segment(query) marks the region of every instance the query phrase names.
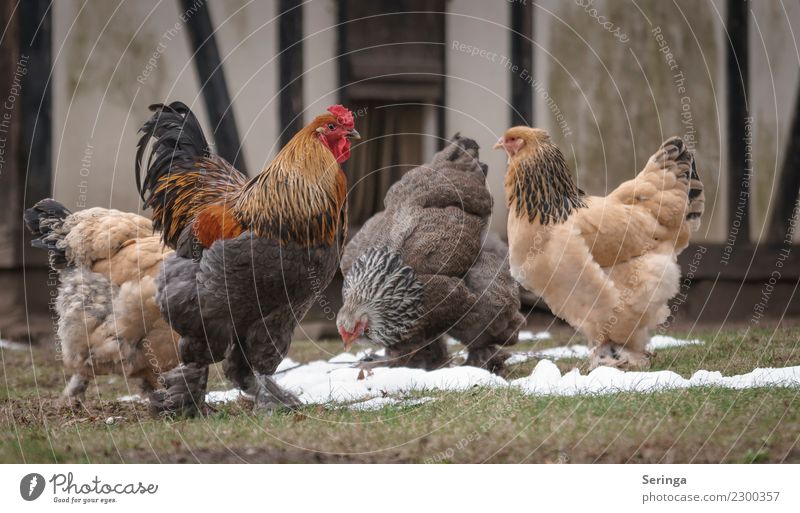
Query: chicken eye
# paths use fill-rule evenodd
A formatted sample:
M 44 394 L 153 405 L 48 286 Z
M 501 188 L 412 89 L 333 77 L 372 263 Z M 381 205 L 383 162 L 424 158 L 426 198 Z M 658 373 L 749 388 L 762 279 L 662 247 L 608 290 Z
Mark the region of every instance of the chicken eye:
M 329 123 L 327 127 L 330 131 L 333 131 L 335 129 L 335 125 L 331 123 Z

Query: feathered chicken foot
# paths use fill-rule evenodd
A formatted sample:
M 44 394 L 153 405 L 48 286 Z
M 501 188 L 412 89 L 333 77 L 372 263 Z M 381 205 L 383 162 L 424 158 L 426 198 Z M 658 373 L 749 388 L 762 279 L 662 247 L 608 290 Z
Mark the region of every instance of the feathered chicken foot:
M 304 405 L 296 395 L 278 385 L 270 375 L 254 373 L 255 380 L 254 407 L 255 412 L 271 413 L 277 410 L 285 408 L 292 410 Z
M 594 369 L 600 366 L 605 366 L 629 370 L 640 370 L 649 368 L 651 363 L 651 359 L 655 357 L 655 353 L 649 351 L 639 352 L 635 352 L 615 343 L 606 343 L 597 347 L 592 351 L 592 355 L 590 361 L 590 369 Z
M 507 351 L 503 350 L 494 345 L 477 348 L 470 348 L 468 351 L 468 356 L 463 365 L 468 366 L 472 366 L 485 369 L 499 376 L 504 376 L 507 370 L 505 362 L 511 354 Z
M 157 376 L 152 372 L 148 372 L 141 378 L 140 387 L 141 390 L 144 395 L 148 395 L 160 387 L 160 385 Z
M 65 388 L 61 396 L 56 403 L 58 406 L 69 407 L 73 407 L 84 402 L 86 390 L 88 386 L 88 379 L 78 374 L 73 374 Z
M 188 363 L 179 366 L 161 375 L 164 387 L 165 388 L 153 391 L 150 395 L 150 411 L 155 416 L 194 416 L 204 408 L 208 376 L 208 366 L 195 363 Z

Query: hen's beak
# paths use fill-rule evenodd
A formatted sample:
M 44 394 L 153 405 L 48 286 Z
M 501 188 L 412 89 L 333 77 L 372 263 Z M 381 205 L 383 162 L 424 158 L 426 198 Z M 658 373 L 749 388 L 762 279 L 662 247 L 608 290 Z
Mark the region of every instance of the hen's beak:
M 350 349 L 358 336 L 356 333 L 347 333 L 342 335 L 342 338 L 345 352 L 349 352 Z
M 360 140 L 361 138 L 360 134 L 357 130 L 353 129 L 347 133 L 346 137 L 352 139 L 356 140 Z
M 504 139 L 502 138 L 500 138 L 497 143 L 496 142 L 492 149 L 503 149 L 504 147 Z
M 345 351 L 348 352 L 357 338 L 365 331 L 361 323 L 357 323 L 352 332 L 348 332 L 346 329 L 339 325 L 339 333 L 342 339 Z

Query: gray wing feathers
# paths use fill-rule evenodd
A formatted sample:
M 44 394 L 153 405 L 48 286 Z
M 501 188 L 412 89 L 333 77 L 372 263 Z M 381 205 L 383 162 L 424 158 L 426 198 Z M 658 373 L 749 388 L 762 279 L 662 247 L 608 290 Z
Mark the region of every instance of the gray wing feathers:
M 486 234 L 487 221 L 492 211 L 492 198 L 485 185 L 487 167 L 478 160 L 478 145 L 472 140 L 456 135 L 447 147 L 436 154 L 430 163 L 411 170 L 390 188 L 385 199 L 386 209 L 369 220 L 346 247 L 341 265 L 343 273 L 347 273 L 355 260 L 369 248 L 380 246 L 400 252 L 403 262 L 413 268 L 418 277 L 425 285 L 425 309 L 429 312 L 414 331 L 418 335 L 436 335 L 448 332 L 464 342 L 483 345 L 514 343 L 520 326 L 525 319 L 518 312 L 520 306 L 517 286 L 509 273 L 506 246 L 497 236 Z

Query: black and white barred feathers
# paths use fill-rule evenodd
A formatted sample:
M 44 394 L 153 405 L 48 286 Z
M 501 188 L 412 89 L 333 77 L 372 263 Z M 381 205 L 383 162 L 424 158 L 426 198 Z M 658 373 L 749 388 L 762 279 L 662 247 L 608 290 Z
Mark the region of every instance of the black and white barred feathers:
M 399 340 L 400 336 L 415 324 L 423 314 L 422 301 L 423 285 L 417 278 L 413 269 L 404 264 L 399 253 L 389 251 L 385 248 L 371 248 L 356 260 L 344 279 L 343 288 L 344 309 L 354 312 L 364 309 L 370 312 L 371 323 L 369 337 L 375 342 L 389 347 Z

